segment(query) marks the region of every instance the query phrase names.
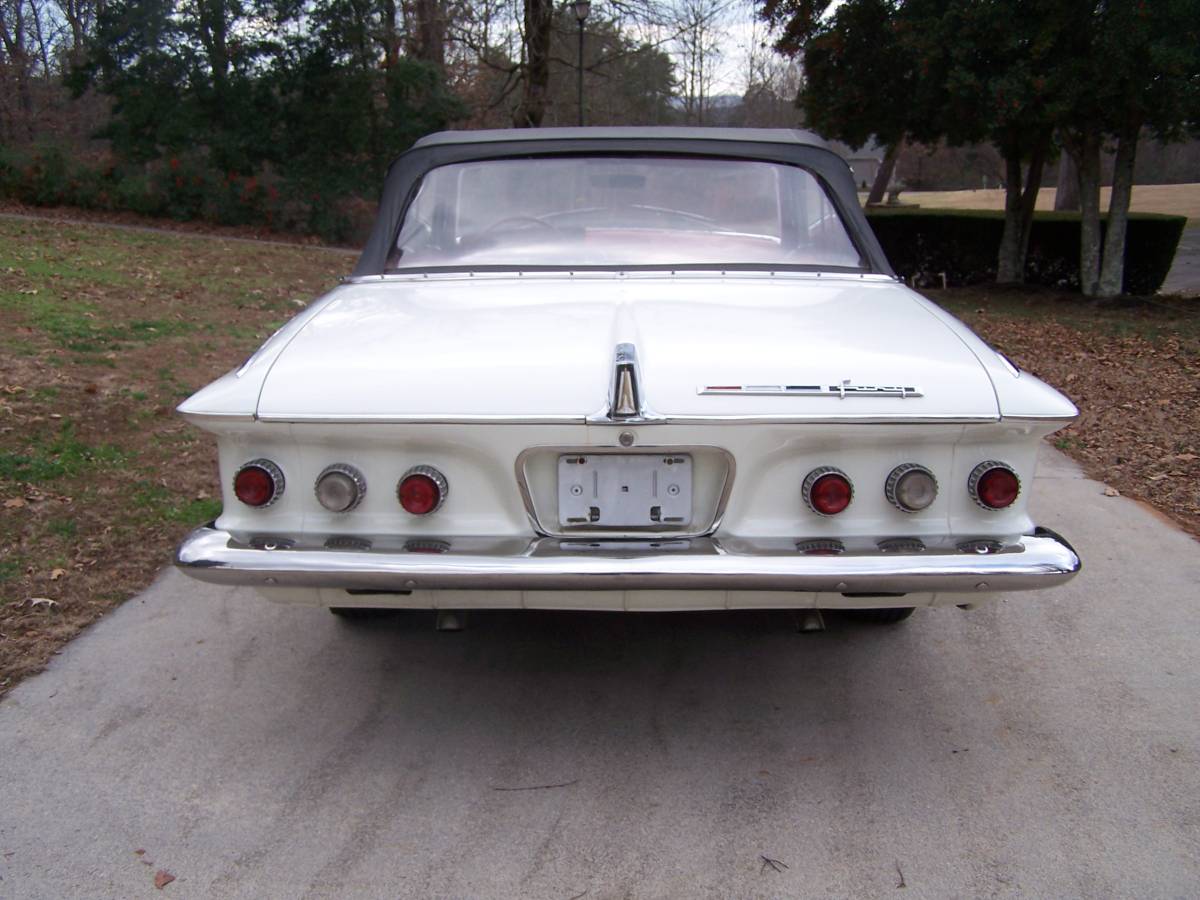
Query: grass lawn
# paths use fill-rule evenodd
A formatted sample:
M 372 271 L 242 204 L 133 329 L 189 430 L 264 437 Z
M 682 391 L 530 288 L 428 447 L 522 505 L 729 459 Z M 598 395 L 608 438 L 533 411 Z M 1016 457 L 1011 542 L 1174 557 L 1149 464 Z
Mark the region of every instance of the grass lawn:
M 54 651 L 79 630 L 148 584 L 187 529 L 219 512 L 214 442 L 172 414 L 178 401 L 244 359 L 274 329 L 352 266 L 353 257 L 322 249 L 274 246 L 188 235 L 151 234 L 108 227 L 0 220 L 0 695 L 21 677 L 39 669 Z
M 1130 206 L 1133 212 L 1179 215 L 1188 217 L 1192 226 L 1200 220 L 1200 184 L 1134 185 Z M 917 204 L 923 208 L 936 209 L 981 209 L 1000 210 L 1004 208 L 1005 192 L 1001 189 L 954 191 L 904 191 L 900 199 L 902 203 Z M 1055 188 L 1042 188 L 1038 193 L 1037 210 L 1053 210 L 1056 192 Z M 1105 186 L 1101 191 L 1101 210 L 1107 211 L 1111 189 Z M 866 194 L 860 194 L 861 199 L 865 201 Z
M 0 694 L 40 666 L 75 633 L 150 583 L 186 530 L 219 512 L 215 448 L 211 440 L 172 414 L 180 399 L 240 362 L 277 326 L 351 267 L 352 256 L 315 248 L 276 246 L 185 234 L 154 234 L 103 226 L 0 219 Z M 1158 300 L 1136 308 L 1106 308 L 1051 291 L 976 288 L 928 292 L 1025 367 L 1066 391 L 1084 411 L 1080 422 L 1055 436 L 1057 444 L 1121 492 L 1148 500 L 1200 535 L 1200 302 Z

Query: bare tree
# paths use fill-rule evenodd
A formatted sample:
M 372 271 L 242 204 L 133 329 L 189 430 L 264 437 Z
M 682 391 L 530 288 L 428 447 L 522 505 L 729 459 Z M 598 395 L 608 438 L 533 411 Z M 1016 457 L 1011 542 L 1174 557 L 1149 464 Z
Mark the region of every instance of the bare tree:
M 0 0 L 0 44 L 3 50 L 3 56 L 0 60 L 0 84 L 6 97 L 15 100 L 15 104 L 6 99 L 4 103 L 4 133 L 7 138 L 33 139 L 34 131 L 33 118 L 34 108 L 31 82 L 35 61 L 30 51 L 28 21 L 31 12 L 24 0 Z
M 550 73 L 549 59 L 554 17 L 554 0 L 524 0 L 523 39 L 522 49 L 524 76 L 521 100 L 513 116 L 514 127 L 539 127 L 545 115 Z
M 447 53 L 448 6 L 445 0 L 409 0 L 405 5 L 405 16 L 407 39 L 407 52 L 411 57 L 433 64 L 441 71 L 445 69 Z
M 680 59 L 682 96 L 686 120 L 693 124 L 704 124 L 708 110 L 708 103 L 722 53 L 722 43 L 719 28 L 721 15 L 731 6 L 727 0 L 678 0 L 674 7 L 672 23 L 677 31 L 676 42 Z
M 799 123 L 800 113 L 794 101 L 800 90 L 802 78 L 799 63 L 774 52 L 768 44 L 769 32 L 762 20 L 754 19 L 746 45 L 743 49 L 746 61 L 745 81 L 746 87 L 737 124 L 755 127 L 794 127 Z
M 55 5 L 69 32 L 69 41 L 65 47 L 68 64 L 76 64 L 82 61 L 87 38 L 94 32 L 96 19 L 104 11 L 104 0 L 55 0 Z

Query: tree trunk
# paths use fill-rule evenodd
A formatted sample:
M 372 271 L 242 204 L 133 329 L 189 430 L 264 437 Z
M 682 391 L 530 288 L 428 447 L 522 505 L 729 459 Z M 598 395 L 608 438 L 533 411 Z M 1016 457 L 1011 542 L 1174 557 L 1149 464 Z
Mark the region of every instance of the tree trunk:
M 1073 152 L 1078 173 L 1081 219 L 1080 276 L 1081 292 L 1086 296 L 1093 296 L 1097 293 L 1099 279 L 1101 236 L 1099 212 L 1100 206 L 1101 167 L 1100 163 L 1101 137 L 1098 132 L 1088 132 L 1079 136 Z
M 1097 292 L 1098 296 L 1107 298 L 1117 296 L 1123 292 L 1125 244 L 1136 153 L 1140 127 L 1130 126 L 1119 136 L 1115 159 L 1113 181 L 1107 224 L 1103 246 L 1103 256 Z
M 1002 236 L 997 265 L 997 283 L 1020 283 L 1023 279 L 1023 267 L 1020 263 L 1020 249 L 1022 242 L 1020 232 L 1020 225 L 1022 205 L 1021 177 L 1022 171 L 1020 158 L 1015 148 L 1011 148 L 1006 155 L 1005 216 Z
M 1002 148 L 1005 157 L 1006 171 L 1005 221 L 997 263 L 997 283 L 1023 284 L 1034 212 L 1044 170 L 1045 159 L 1049 149 L 1051 133 L 1047 131 L 1035 136 L 1030 152 L 1030 162 L 1024 180 L 1021 159 L 1022 141 L 1016 137 L 1006 142 Z
M 11 57 L 11 66 L 15 73 L 18 101 L 23 120 L 22 126 L 26 139 L 32 141 L 35 135 L 34 120 L 34 104 L 30 80 L 31 58 L 23 50 Z
M 383 48 L 384 58 L 383 64 L 385 68 L 393 67 L 397 62 L 400 55 L 401 33 L 402 25 L 401 18 L 402 10 L 397 7 L 396 0 L 383 0 L 380 4 L 380 42 Z
M 892 177 L 901 146 L 903 140 L 899 140 L 889 145 L 872 185 L 867 201 L 868 206 L 881 203 Z
M 198 21 L 199 35 L 211 73 L 215 90 L 218 110 L 222 110 L 230 68 L 227 38 L 232 16 L 224 0 L 204 0 L 198 4 Z
M 406 7 L 406 18 L 408 22 L 408 51 L 413 57 L 436 66 L 440 71 L 444 71 L 446 60 L 446 43 L 447 13 L 445 0 L 411 0 Z
M 1032 230 L 1033 220 L 1044 173 L 1045 161 L 1049 151 L 1051 135 L 1049 131 L 1038 138 L 1031 155 L 1021 199 L 1020 224 L 1019 275 L 1018 281 L 1023 282 Z
M 1078 172 L 1071 154 L 1064 150 L 1060 157 L 1054 208 L 1057 211 L 1078 211 L 1080 206 Z
M 524 0 L 524 10 L 525 74 L 521 102 L 514 112 L 513 121 L 515 127 L 540 127 L 545 114 L 549 81 L 549 61 L 554 9 L 553 0 Z
M 30 84 L 32 61 L 26 49 L 26 36 L 23 6 L 19 4 L 12 9 L 14 14 L 11 22 L 6 21 L 4 15 L 6 9 L 0 8 L 0 38 L 3 44 L 3 48 L 8 57 L 6 68 L 14 81 L 24 137 L 29 140 L 34 138 L 33 113 L 34 104 Z M 18 116 L 13 115 L 13 131 L 15 136 Z

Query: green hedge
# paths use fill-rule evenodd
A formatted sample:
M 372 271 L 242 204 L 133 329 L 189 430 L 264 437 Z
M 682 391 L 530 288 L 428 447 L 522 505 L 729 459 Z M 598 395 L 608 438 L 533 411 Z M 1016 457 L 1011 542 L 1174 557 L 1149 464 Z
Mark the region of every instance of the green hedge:
M 902 208 L 875 208 L 867 211 L 868 219 L 897 275 L 926 284 L 941 284 L 942 272 L 951 286 L 995 281 L 997 257 L 1003 229 L 1002 211 L 949 210 Z M 1130 214 L 1127 233 L 1123 292 L 1141 296 L 1155 293 L 1165 280 L 1187 221 L 1186 217 L 1151 214 Z M 1030 241 L 1026 282 L 1067 290 L 1079 290 L 1080 215 L 1076 213 L 1037 212 Z

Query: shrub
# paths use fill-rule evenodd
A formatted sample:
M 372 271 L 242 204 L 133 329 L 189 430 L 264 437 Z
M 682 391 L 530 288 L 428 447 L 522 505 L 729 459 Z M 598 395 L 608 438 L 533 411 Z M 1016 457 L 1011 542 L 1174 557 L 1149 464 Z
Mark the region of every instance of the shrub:
M 144 164 L 81 163 L 55 146 L 20 148 L 0 146 L 0 196 L 35 206 L 68 205 L 83 208 L 133 212 L 147 216 L 263 227 L 276 231 L 315 235 L 328 242 L 343 243 L 363 237 L 362 200 L 347 185 L 323 183 L 328 177 L 282 178 L 268 166 L 252 174 L 216 170 L 207 154 L 199 150 L 170 156 Z
M 1003 225 L 1003 211 L 958 211 L 894 208 L 868 209 L 868 220 L 893 267 L 902 278 L 928 284 L 939 283 L 943 272 L 950 285 L 971 284 L 994 281 Z M 1185 217 L 1150 214 L 1130 214 L 1125 251 L 1124 293 L 1143 295 L 1152 294 L 1161 286 L 1169 271 L 1186 222 Z M 1079 272 L 1080 220 L 1079 213 L 1038 212 L 1035 218 L 1030 240 L 1026 282 L 1075 291 L 1080 289 Z M 1102 217 L 1102 232 L 1106 225 L 1106 217 Z
M 62 203 L 69 194 L 69 185 L 71 178 L 66 158 L 59 149 L 52 146 L 36 146 L 23 152 L 4 147 L 0 165 L 0 183 L 3 187 L 4 194 L 31 205 L 53 205 Z

